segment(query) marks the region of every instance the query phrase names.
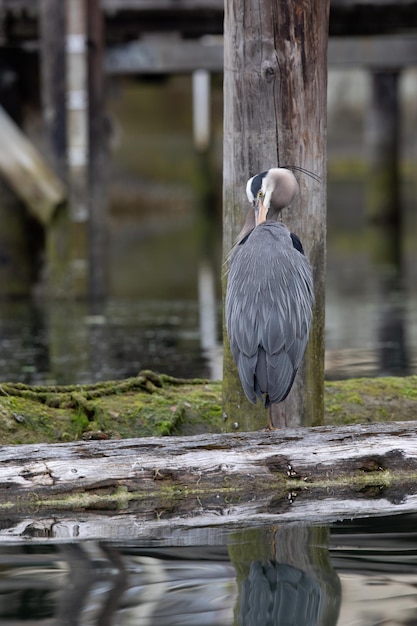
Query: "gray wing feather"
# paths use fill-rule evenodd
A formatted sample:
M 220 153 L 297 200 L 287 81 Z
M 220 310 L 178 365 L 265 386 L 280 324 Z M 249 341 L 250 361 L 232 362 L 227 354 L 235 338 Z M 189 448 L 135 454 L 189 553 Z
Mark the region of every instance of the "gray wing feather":
M 271 402 L 278 402 L 285 398 L 293 383 L 296 372 L 302 360 L 308 339 L 314 298 L 311 268 L 305 256 L 294 248 L 288 229 L 282 224 L 268 222 L 256 227 L 245 243 L 237 247 L 232 258 L 226 295 L 226 325 L 232 354 L 236 362 L 244 391 L 251 402 L 256 402 L 256 396 L 265 393 Z

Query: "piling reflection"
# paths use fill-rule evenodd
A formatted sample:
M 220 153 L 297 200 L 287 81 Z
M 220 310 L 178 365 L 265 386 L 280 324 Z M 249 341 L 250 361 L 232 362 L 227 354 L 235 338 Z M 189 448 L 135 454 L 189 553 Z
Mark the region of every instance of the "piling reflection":
M 102 625 L 116 623 L 125 625 L 182 626 L 208 625 L 213 626 L 252 625 L 274 626 L 283 623 L 303 626 L 336 623 L 320 620 L 323 604 L 323 591 L 317 579 L 299 569 L 286 564 L 255 561 L 251 563 L 249 573 L 240 590 L 240 603 L 235 621 L 233 615 L 237 594 L 234 568 L 227 559 L 226 551 L 217 550 L 215 554 L 208 548 L 182 550 L 180 554 L 169 550 L 156 552 L 144 550 L 139 554 L 91 543 L 61 545 L 57 551 L 44 554 L 9 553 L 8 558 L 3 558 L 0 612 L 1 619 L 30 619 L 39 624 L 45 619 L 55 618 L 57 624 L 64 626 L 86 623 Z
M 0 587 L 0 620 L 31 619 L 32 624 L 43 624 L 52 619 L 59 626 L 84 624 L 138 626 L 192 626 L 199 625 L 224 626 L 233 623 L 233 610 L 236 594 L 233 566 L 228 562 L 226 550 L 205 547 L 181 550 L 152 550 L 130 546 L 113 546 L 96 542 L 60 544 L 54 547 L 25 547 L 2 548 Z
M 183 550 L 176 553 L 171 551 L 164 555 L 148 553 L 130 557 L 128 583 L 119 614 L 123 625 L 152 624 L 160 626 L 169 626 L 173 624 L 184 626 L 205 625 L 223 625 L 232 624 L 233 610 L 236 594 L 236 587 L 234 577 L 234 569 L 227 559 L 224 551 L 211 550 L 207 547 L 206 549 Z
M 238 544 L 229 547 L 233 562 L 236 568 L 239 588 L 239 597 L 236 609 L 236 626 L 274 626 L 280 624 L 291 626 L 331 626 L 337 623 L 341 598 L 340 583 L 338 577 L 331 564 L 328 549 L 329 529 L 301 526 L 272 529 L 268 532 L 259 530 L 245 531 L 234 537 Z
M 198 303 L 192 300 L 164 300 L 154 301 L 110 300 L 98 311 L 92 310 L 87 302 L 80 301 L 39 303 L 16 301 L 2 304 L 0 318 L 0 380 L 38 384 L 86 384 L 104 380 L 121 379 L 136 375 L 142 369 L 150 369 L 183 378 L 208 378 L 211 372 L 218 371 L 200 344 L 199 314 Z
M 209 377 L 213 380 L 221 380 L 223 375 L 222 370 L 222 356 L 223 348 L 218 338 L 217 328 L 219 313 L 216 296 L 215 281 L 215 273 L 213 265 L 206 260 L 201 262 L 199 268 L 198 280 L 199 294 L 199 319 L 200 341 L 202 352 L 206 359 L 209 369 Z
M 133 544 L 111 544 L 93 541 L 47 545 L 24 545 L 1 548 L 1 586 L 0 619 L 30 617 L 35 624 L 53 618 L 61 626 L 67 626 L 85 623 L 103 625 L 116 623 L 125 626 L 205 626 L 274 626 L 280 624 L 299 626 L 320 626 L 336 624 L 340 601 L 340 587 L 337 576 L 330 563 L 328 552 L 328 529 L 300 527 L 235 532 L 227 538 L 218 534 L 219 545 L 147 547 Z

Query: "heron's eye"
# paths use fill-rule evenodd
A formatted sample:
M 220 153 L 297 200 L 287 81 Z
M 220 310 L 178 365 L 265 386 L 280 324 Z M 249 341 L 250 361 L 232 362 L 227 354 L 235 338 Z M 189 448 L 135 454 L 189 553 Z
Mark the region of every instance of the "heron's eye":
M 259 197 L 257 198 L 262 198 L 264 195 L 262 191 L 263 190 L 259 190 L 257 196 Z

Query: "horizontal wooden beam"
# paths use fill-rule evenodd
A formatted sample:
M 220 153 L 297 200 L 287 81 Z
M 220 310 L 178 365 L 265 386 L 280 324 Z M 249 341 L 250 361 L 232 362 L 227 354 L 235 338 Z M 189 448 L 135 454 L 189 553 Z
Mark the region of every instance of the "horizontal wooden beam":
M 408 29 L 412 32 L 416 23 L 417 11 L 417 0 L 331 0 L 330 21 L 330 36 L 379 35 L 383 33 L 402 33 Z
M 223 72 L 223 45 L 222 38 L 216 41 L 211 39 L 193 40 L 185 40 L 177 38 L 163 37 L 155 37 L 119 45 L 108 48 L 105 57 L 105 68 L 107 73 L 112 74 L 184 73 L 189 73 L 197 69 L 204 69 L 211 72 Z
M 181 0 L 181 3 L 176 0 L 158 0 L 157 5 L 155 4 L 155 0 L 102 0 L 103 9 L 110 14 L 120 11 L 134 11 L 155 10 L 156 6 L 159 11 L 174 9 L 183 12 L 189 10 L 200 10 L 215 9 L 219 11 L 223 11 L 224 5 L 224 0 Z
M 147 33 L 160 32 L 178 32 L 190 37 L 197 37 L 206 34 L 222 34 L 224 17 L 223 0 L 157 0 L 102 0 L 106 23 L 106 35 L 108 43 L 123 42 Z M 330 23 L 329 30 L 330 36 L 379 35 L 386 33 L 414 32 L 417 18 L 417 0 L 331 0 Z M 2 13 L 6 18 L 3 24 L 2 34 L 5 41 L 14 45 L 27 41 L 32 41 L 38 37 L 38 3 L 33 0 L 1 0 Z
M 105 65 L 107 73 L 115 75 L 168 73 L 188 73 L 198 69 L 204 69 L 211 72 L 223 72 L 223 42 L 221 37 L 207 37 L 200 40 L 186 40 L 176 37 L 157 36 L 110 47 L 106 50 Z M 417 36 L 382 35 L 371 37 L 335 37 L 329 40 L 328 55 L 328 67 L 351 68 L 349 67 L 382 68 L 388 69 L 417 66 Z
M 328 66 L 343 68 L 350 67 L 383 68 L 388 69 L 409 67 L 417 65 L 417 35 L 378 35 L 372 36 L 334 37 L 329 39 L 328 52 Z
M 192 530 L 199 541 L 203 530 L 242 528 L 290 523 L 327 524 L 338 519 L 408 512 L 417 507 L 417 422 L 396 422 L 340 427 L 324 427 L 265 432 L 82 442 L 63 444 L 4 446 L 0 447 L 0 506 L 14 522 L 8 527 L 4 524 L 0 530 L 0 542 L 27 536 L 27 527 L 50 525 L 48 538 L 69 539 L 77 532 L 77 538 L 115 538 L 124 539 L 162 537 L 184 529 Z

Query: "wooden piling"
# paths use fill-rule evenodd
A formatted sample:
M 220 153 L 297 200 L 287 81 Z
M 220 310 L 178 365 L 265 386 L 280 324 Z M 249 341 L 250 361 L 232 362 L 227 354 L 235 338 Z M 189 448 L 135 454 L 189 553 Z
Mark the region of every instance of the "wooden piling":
M 42 0 L 40 7 L 40 29 L 42 37 L 41 54 L 41 71 L 43 98 L 42 103 L 49 153 L 58 171 L 64 175 L 69 187 L 68 202 L 58 214 L 46 232 L 46 270 L 48 294 L 57 297 L 77 297 L 86 295 L 88 266 L 86 229 L 88 212 L 86 200 L 87 181 L 86 170 L 88 158 L 86 110 L 87 97 L 86 68 L 86 45 L 84 3 L 64 1 L 58 3 L 53 0 Z
M 108 214 L 108 145 L 105 121 L 105 94 L 104 51 L 105 43 L 104 20 L 101 0 L 90 0 L 87 4 L 87 28 L 89 45 L 88 58 L 88 83 L 89 103 L 88 114 L 89 136 L 88 190 L 89 206 L 89 296 L 92 301 L 97 302 L 106 296 L 108 284 L 107 250 Z
M 86 3 L 82 0 L 66 0 L 66 23 L 67 27 L 66 44 L 66 53 L 67 75 L 66 85 L 67 145 L 67 162 L 70 191 L 70 202 L 69 247 L 68 270 L 71 277 L 70 291 L 76 296 L 86 296 L 88 292 L 88 181 L 88 138 L 87 35 Z
M 401 222 L 399 172 L 399 153 L 400 131 L 399 99 L 398 95 L 399 70 L 375 70 L 370 73 L 371 88 L 370 93 L 370 101 L 366 118 L 365 139 L 368 153 L 369 167 L 367 209 L 368 221 L 373 225 L 382 228 L 377 237 L 381 245 L 380 250 L 374 249 L 374 257 L 376 262 L 389 268 L 398 268 L 401 263 L 400 228 Z
M 367 213 L 370 236 L 370 248 L 372 261 L 376 272 L 379 301 L 377 315 L 377 325 L 376 348 L 379 358 L 379 370 L 381 374 L 404 375 L 408 373 L 408 362 L 405 326 L 405 303 L 403 277 L 402 238 L 402 219 L 400 173 L 400 120 L 399 87 L 400 72 L 396 69 L 389 70 L 378 68 L 371 72 L 371 97 L 366 118 L 365 137 L 368 151 L 369 169 L 367 180 Z
M 230 0 L 225 7 L 224 56 L 224 176 L 223 180 L 224 228 L 224 255 L 228 253 L 240 229 L 249 206 L 245 194 L 245 183 L 250 176 L 274 166 L 292 165 L 305 168 L 321 178 L 320 184 L 304 174 L 296 174 L 300 187 L 299 197 L 290 210 L 283 212 L 283 220 L 291 230 L 299 235 L 313 267 L 316 299 L 313 324 L 307 354 L 292 391 L 285 402 L 275 407 L 274 423 L 276 427 L 320 424 L 323 417 L 324 353 L 324 300 L 326 189 L 326 103 L 329 0 L 313 0 L 308 4 L 293 0 L 278 3 L 273 0 L 263 2 Z M 224 408 L 229 429 L 251 430 L 266 425 L 267 417 L 262 406 L 252 407 L 245 398 L 227 344 L 224 361 Z
M 41 86 L 41 100 L 46 140 L 47 155 L 54 166 L 55 171 L 64 179 L 66 178 L 66 148 L 67 144 L 66 133 L 66 86 L 65 82 L 66 72 L 65 45 L 65 2 L 57 2 L 53 0 L 41 0 L 39 4 L 40 54 Z
M 59 2 L 52 0 L 42 0 L 40 16 L 42 37 L 41 56 L 41 68 L 43 92 L 43 109 L 50 154 L 59 173 L 67 178 L 69 190 L 69 203 L 56 218 L 47 233 L 47 269 L 49 291 L 53 296 L 91 297 L 94 301 L 105 296 L 107 288 L 106 238 L 107 230 L 107 152 L 104 113 L 104 74 L 103 67 L 104 45 L 104 25 L 101 2 L 96 0 L 86 3 L 82 0 Z

